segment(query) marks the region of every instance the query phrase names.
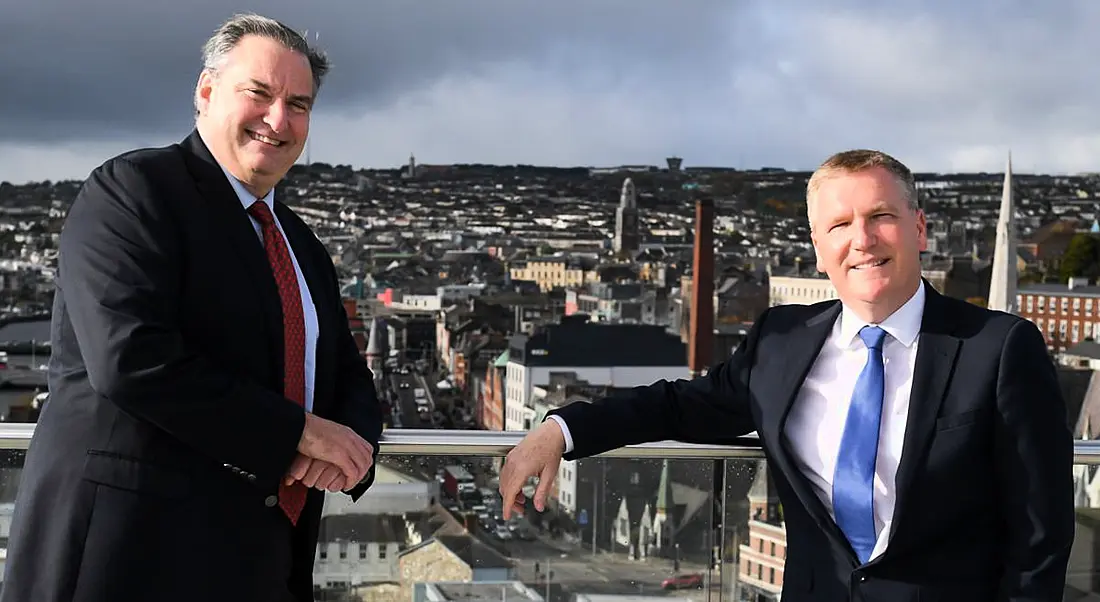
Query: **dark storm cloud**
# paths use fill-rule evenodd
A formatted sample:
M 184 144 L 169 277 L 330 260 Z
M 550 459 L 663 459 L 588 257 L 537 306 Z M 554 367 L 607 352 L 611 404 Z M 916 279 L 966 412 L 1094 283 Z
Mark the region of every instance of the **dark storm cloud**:
M 0 61 L 0 81 L 6 82 L 7 93 L 0 95 L 0 112 L 11 125 L 0 130 L 0 141 L 45 141 L 124 137 L 130 134 L 178 131 L 189 123 L 192 90 L 200 67 L 200 46 L 213 29 L 233 12 L 257 11 L 316 34 L 336 66 L 323 90 L 322 109 L 329 111 L 385 106 L 409 90 L 428 84 L 446 74 L 474 76 L 499 63 L 539 63 L 566 78 L 594 62 L 608 75 L 641 69 L 685 82 L 695 81 L 699 72 L 683 67 L 705 63 L 729 38 L 725 26 L 730 4 L 727 0 L 692 0 L 682 3 L 621 0 L 540 2 L 499 0 L 468 0 L 452 2 L 309 2 L 283 0 L 237 5 L 231 10 L 218 0 L 154 3 L 131 0 L 105 0 L 88 3 L 42 0 L 0 8 L 6 36 L 0 37 L 0 56 L 19 58 Z
M 37 0 L 17 3 L 0 1 L 0 117 L 0 181 L 83 176 L 107 156 L 136 146 L 173 142 L 188 132 L 201 43 L 230 12 L 255 10 L 318 34 L 335 65 L 314 114 L 309 146 L 313 160 L 390 168 L 413 154 L 427 163 L 473 162 L 602 165 L 661 162 L 670 153 L 680 154 L 688 165 L 811 167 L 842 147 L 876 147 L 892 152 L 919 170 L 998 170 L 1010 148 L 1017 171 L 1094 171 L 1100 163 L 1100 79 L 1094 64 L 1100 53 L 1100 3 L 1095 0 L 827 0 L 365 0 L 271 1 L 226 5 L 216 0 L 173 2 Z

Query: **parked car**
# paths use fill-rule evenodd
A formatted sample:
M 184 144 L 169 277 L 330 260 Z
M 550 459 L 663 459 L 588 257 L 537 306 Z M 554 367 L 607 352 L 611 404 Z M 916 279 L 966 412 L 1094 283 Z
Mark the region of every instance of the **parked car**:
M 704 583 L 702 573 L 695 573 L 692 574 L 679 575 L 662 580 L 661 588 L 666 590 L 675 589 L 681 589 L 702 588 Z

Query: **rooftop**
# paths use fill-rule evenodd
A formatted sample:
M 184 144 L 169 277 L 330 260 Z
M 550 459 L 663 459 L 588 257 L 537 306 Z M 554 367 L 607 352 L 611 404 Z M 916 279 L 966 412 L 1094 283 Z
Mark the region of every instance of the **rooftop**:
M 499 582 L 478 582 L 474 583 L 456 582 L 440 582 L 428 585 L 425 592 L 425 600 L 432 602 L 482 602 L 533 601 L 541 602 L 545 599 L 530 588 L 519 582 L 513 581 L 503 581 Z
M 319 542 L 339 542 L 404 543 L 406 528 L 405 518 L 397 515 L 363 514 L 341 514 L 322 517 L 319 528 Z
M 1057 283 L 1035 283 L 1033 284 L 1021 285 L 1018 289 L 1018 294 L 1071 295 L 1081 297 L 1100 297 L 1100 286 L 1088 285 L 1080 285 L 1071 287 L 1067 284 Z
M 609 366 L 636 367 L 677 366 L 687 365 L 687 348 L 679 337 L 671 334 L 662 326 L 633 324 L 606 324 L 588 323 L 582 319 L 563 319 L 561 324 L 545 325 L 530 335 L 514 335 L 511 339 L 509 360 L 525 366 L 559 366 L 582 367 Z
M 479 569 L 506 568 L 513 568 L 511 561 L 484 543 L 471 536 L 468 532 L 458 534 L 439 534 L 401 552 L 402 556 L 413 553 L 435 542 L 441 544 L 468 566 Z

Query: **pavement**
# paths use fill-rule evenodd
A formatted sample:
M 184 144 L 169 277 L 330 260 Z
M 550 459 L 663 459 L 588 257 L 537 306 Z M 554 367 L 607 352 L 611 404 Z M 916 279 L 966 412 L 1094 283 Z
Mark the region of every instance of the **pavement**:
M 411 370 L 409 374 L 391 373 L 389 376 L 390 386 L 397 398 L 394 410 L 400 422 L 400 428 L 418 429 L 423 428 L 433 428 L 430 419 L 426 421 L 421 419 L 417 409 L 414 393 L 415 388 L 424 386 L 422 379 Z M 401 388 L 402 383 L 407 384 L 408 388 Z
M 517 567 L 517 578 L 544 596 L 547 590 L 547 571 L 553 572 L 550 578 L 550 602 L 567 602 L 573 593 L 624 594 L 642 594 L 705 601 L 709 592 L 711 601 L 717 601 L 717 584 L 710 592 L 703 590 L 689 590 L 667 591 L 661 589 L 661 582 L 674 574 L 671 560 L 663 558 L 633 560 L 623 554 L 599 551 L 594 555 L 590 549 L 540 535 L 536 542 L 507 542 L 508 554 Z M 681 565 L 681 573 L 704 572 L 704 567 L 684 561 Z

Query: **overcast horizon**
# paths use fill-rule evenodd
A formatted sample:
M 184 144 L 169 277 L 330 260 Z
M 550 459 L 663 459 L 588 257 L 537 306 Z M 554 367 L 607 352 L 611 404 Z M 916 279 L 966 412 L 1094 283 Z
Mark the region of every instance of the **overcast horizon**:
M 664 165 L 665 156 L 681 156 L 685 166 L 814 168 L 825 156 L 845 148 L 876 147 L 896 156 L 917 172 L 1001 171 L 1011 150 L 1014 172 L 1055 174 L 1100 171 L 1100 83 L 1094 61 L 1100 54 L 1100 2 L 998 0 L 898 0 L 885 6 L 865 0 L 830 0 L 827 7 L 811 0 L 652 0 L 563 0 L 550 4 L 527 0 L 471 0 L 439 5 L 342 1 L 317 5 L 279 0 L 238 4 L 231 11 L 214 0 L 152 6 L 132 0 L 103 0 L 93 5 L 42 0 L 0 8 L 0 21 L 9 26 L 0 40 L 0 55 L 20 57 L 0 63 L 6 93 L 0 96 L 0 182 L 82 179 L 107 158 L 133 148 L 169 144 L 185 137 L 192 127 L 191 99 L 204 39 L 233 12 L 255 10 L 310 33 L 334 61 L 314 113 L 310 139 L 311 160 L 363 168 L 395 168 L 413 154 L 421 164 L 479 163 L 561 166 Z

